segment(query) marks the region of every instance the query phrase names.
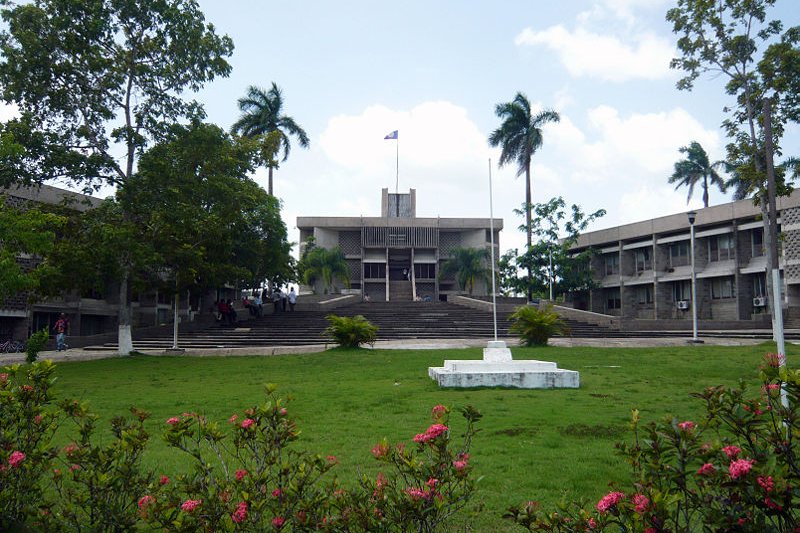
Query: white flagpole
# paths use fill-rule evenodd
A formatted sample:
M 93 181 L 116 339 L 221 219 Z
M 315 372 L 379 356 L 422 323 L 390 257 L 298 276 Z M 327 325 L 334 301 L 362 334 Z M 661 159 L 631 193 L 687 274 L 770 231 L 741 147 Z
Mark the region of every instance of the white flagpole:
M 493 216 L 493 202 L 491 162 L 491 158 L 489 158 L 489 189 L 490 211 L 490 244 L 491 248 L 490 252 L 491 264 L 492 288 L 492 303 L 493 315 L 494 341 L 497 341 L 497 323 L 496 300 L 496 285 L 494 243 Z
M 399 219 L 399 132 L 395 135 L 396 147 L 396 215 Z

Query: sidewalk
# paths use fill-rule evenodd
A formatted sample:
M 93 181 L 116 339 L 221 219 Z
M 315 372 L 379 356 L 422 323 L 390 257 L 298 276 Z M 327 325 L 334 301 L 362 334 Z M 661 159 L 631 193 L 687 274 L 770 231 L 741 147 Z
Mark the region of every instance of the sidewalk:
M 164 350 L 141 350 L 140 353 L 153 356 L 168 355 L 182 355 L 194 357 L 213 356 L 268 356 L 313 353 L 324 351 L 334 345 L 316 344 L 301 346 L 191 349 L 179 354 L 168 353 Z M 674 337 L 660 338 L 621 338 L 617 339 L 597 338 L 554 338 L 550 340 L 550 346 L 575 347 L 579 346 L 598 347 L 618 347 L 622 348 L 637 347 L 686 346 L 689 336 L 685 338 Z M 410 340 L 380 341 L 375 343 L 374 349 L 420 350 L 441 349 L 456 349 L 486 346 L 487 340 L 475 339 L 447 339 L 443 340 L 423 339 L 408 339 Z M 44 351 L 39 353 L 39 359 L 48 359 L 55 362 L 74 361 L 86 361 L 117 357 L 117 352 L 110 350 L 89 350 L 76 348 L 63 351 Z M 705 337 L 700 336 L 705 345 L 726 346 L 745 346 L 761 344 L 763 340 L 758 339 Z M 25 359 L 25 353 L 0 355 L 0 366 L 23 363 Z M 509 342 L 511 349 L 516 345 Z

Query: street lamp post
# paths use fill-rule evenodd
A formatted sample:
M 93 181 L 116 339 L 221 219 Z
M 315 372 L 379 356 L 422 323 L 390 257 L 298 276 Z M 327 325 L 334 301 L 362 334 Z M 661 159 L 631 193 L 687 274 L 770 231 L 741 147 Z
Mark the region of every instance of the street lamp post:
M 694 225 L 697 213 L 694 210 L 687 213 L 690 229 L 690 246 L 691 268 L 691 300 L 693 331 L 693 336 L 690 343 L 704 343 L 698 337 L 697 308 L 696 277 L 695 252 L 695 232 Z

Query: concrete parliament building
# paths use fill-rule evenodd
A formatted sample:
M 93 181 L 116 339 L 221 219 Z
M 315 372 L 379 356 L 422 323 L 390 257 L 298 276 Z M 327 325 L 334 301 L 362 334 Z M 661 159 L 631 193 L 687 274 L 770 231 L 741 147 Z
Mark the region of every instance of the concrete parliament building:
M 595 252 L 591 266 L 594 280 L 599 287 L 574 296 L 572 304 L 577 308 L 622 318 L 628 324 L 657 320 L 666 326 L 670 320 L 676 325 L 692 323 L 691 279 L 690 224 L 686 213 L 672 215 L 583 234 L 573 249 L 577 251 L 592 248 Z M 696 210 L 695 233 L 695 262 L 698 318 L 709 327 L 737 327 L 731 322 L 748 323 L 753 327 L 764 327 L 770 323 L 766 305 L 770 297 L 766 288 L 767 252 L 763 247 L 764 231 L 760 208 L 749 199 Z M 800 190 L 790 196 L 777 199 L 782 305 L 790 325 L 800 318 Z
M 453 277 L 439 279 L 441 266 L 456 248 L 490 248 L 492 240 L 491 228 L 494 232 L 495 261 L 499 256 L 499 234 L 503 226 L 503 219 L 418 217 L 416 211 L 416 192 L 413 188 L 407 193 L 389 193 L 385 187 L 382 191 L 381 213 L 380 217 L 298 217 L 296 225 L 300 233 L 301 248 L 312 236 L 316 246 L 331 248 L 340 247 L 348 264 L 350 291 L 368 296 L 371 301 L 446 300 L 448 295 L 462 293 Z M 473 295 L 488 295 L 492 288 L 480 281 L 473 290 Z

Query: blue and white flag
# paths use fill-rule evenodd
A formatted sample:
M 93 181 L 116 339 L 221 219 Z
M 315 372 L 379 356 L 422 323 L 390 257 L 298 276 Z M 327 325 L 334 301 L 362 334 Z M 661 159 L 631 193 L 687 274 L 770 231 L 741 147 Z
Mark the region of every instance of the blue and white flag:
M 394 140 L 398 139 L 398 130 L 396 130 L 388 134 L 383 138 L 386 140 L 390 140 L 394 139 Z

